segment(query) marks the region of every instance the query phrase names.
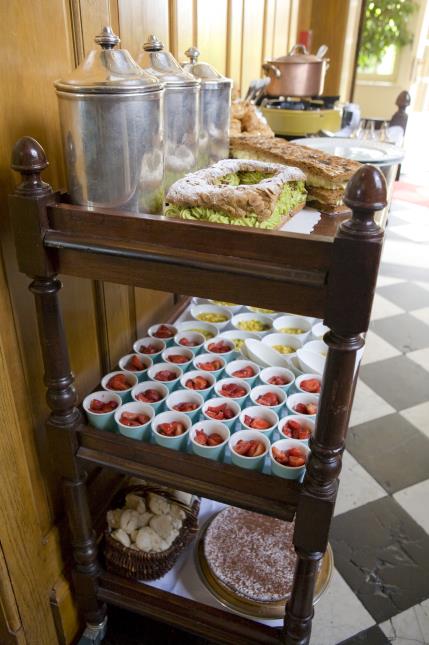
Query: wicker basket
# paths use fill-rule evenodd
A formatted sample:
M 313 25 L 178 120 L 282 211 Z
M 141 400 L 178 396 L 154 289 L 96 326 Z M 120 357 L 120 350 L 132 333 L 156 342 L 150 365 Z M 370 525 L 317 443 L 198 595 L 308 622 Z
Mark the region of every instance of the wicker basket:
M 143 496 L 149 492 L 155 493 L 180 506 L 186 515 L 178 536 L 167 550 L 157 553 L 148 553 L 126 547 L 112 537 L 108 528 L 105 532 L 104 547 L 105 564 L 108 571 L 124 577 L 140 580 L 155 580 L 162 577 L 172 568 L 183 549 L 193 541 L 198 529 L 198 517 L 200 502 L 198 498 L 194 499 L 191 508 L 176 500 L 171 492 L 151 485 L 134 485 L 120 490 L 113 500 L 112 508 L 123 508 L 127 494 L 132 493 Z

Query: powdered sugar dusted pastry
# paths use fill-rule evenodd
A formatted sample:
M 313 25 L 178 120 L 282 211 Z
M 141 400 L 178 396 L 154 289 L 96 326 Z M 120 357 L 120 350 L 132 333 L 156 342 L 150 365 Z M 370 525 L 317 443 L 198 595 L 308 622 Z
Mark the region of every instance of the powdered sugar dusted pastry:
M 294 524 L 229 506 L 218 514 L 207 529 L 204 541 L 204 553 L 210 569 L 216 578 L 227 587 L 241 597 L 258 602 L 273 602 L 286 599 L 290 593 L 294 574 L 296 557 L 292 541 Z
M 268 229 L 278 228 L 285 219 L 304 206 L 306 197 L 304 185 L 305 176 L 302 171 L 294 167 L 251 160 L 230 159 L 221 161 L 208 168 L 189 174 L 171 186 L 166 197 L 168 205 L 165 214 L 171 217 L 256 227 Z

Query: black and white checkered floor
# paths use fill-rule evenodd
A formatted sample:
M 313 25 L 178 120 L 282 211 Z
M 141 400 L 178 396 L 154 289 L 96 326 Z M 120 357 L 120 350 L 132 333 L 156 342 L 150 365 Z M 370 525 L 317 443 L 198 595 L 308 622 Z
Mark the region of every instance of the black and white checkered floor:
M 429 644 L 429 209 L 397 200 L 392 207 L 380 276 L 372 314 L 372 323 L 361 368 L 344 459 L 340 490 L 331 535 L 335 566 L 331 585 L 316 607 L 311 645 L 379 644 L 410 645 Z M 109 645 L 138 645 L 142 643 L 203 644 L 200 639 L 146 621 L 117 610 L 112 610 L 108 637 L 105 642 Z

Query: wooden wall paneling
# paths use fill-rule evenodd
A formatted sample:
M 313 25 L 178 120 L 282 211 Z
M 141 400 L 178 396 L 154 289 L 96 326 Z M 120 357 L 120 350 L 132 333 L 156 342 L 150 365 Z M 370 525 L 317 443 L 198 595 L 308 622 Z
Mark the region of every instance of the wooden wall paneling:
M 210 63 L 222 74 L 226 74 L 227 26 L 227 0 L 217 0 L 215 4 L 210 0 L 197 0 L 197 46 L 201 53 L 201 59 Z
M 298 5 L 297 28 L 297 37 L 300 31 L 309 30 L 311 27 L 311 17 L 313 0 L 298 0 Z
M 174 56 L 181 62 L 185 59 L 184 53 L 192 44 L 196 44 L 198 36 L 197 29 L 198 29 L 197 18 L 197 7 L 196 0 L 170 0 L 170 49 Z
M 241 87 L 242 94 L 245 94 L 251 80 L 261 77 L 262 51 L 262 28 L 264 17 L 264 0 L 252 0 L 252 3 L 244 2 L 242 45 Z
M 262 57 L 263 61 L 272 60 L 273 56 L 274 33 L 276 17 L 276 8 L 277 0 L 265 0 L 263 31 L 263 36 Z
M 296 44 L 298 36 L 298 26 L 300 7 L 300 0 L 291 0 L 290 14 L 289 23 L 289 31 L 288 52 L 294 44 Z
M 174 303 L 174 296 L 170 294 L 148 289 L 135 288 L 136 300 L 136 327 L 137 337 L 141 337 L 146 336 L 147 329 L 153 324 L 160 322 L 166 319 L 170 310 Z
M 102 27 L 109 24 L 114 30 L 118 27 L 117 20 L 117 12 L 112 0 L 96 0 L 98 2 L 81 0 L 70 0 L 70 9 L 72 28 L 72 32 L 76 55 L 76 62 L 79 63 L 90 50 L 95 48 L 94 37 L 100 32 Z
M 241 54 L 242 40 L 243 16 L 243 0 L 228 0 L 227 34 L 226 75 L 234 80 L 233 89 L 234 96 L 239 93 L 241 86 L 241 80 L 242 58 Z
M 122 47 L 129 50 L 132 56 L 137 57 L 148 35 L 153 34 L 157 36 L 164 44 L 167 49 L 171 47 L 169 33 L 169 0 L 133 0 L 117 0 L 118 11 L 119 29 Z
M 291 0 L 276 0 L 276 8 L 274 32 L 273 47 L 273 51 L 274 59 L 287 54 L 289 46 L 289 27 L 291 8 Z
M 10 579 L 6 560 L 0 542 L 0 642 L 3 645 L 16 645 L 25 644 L 25 638 L 21 620 L 13 589 L 12 583 Z

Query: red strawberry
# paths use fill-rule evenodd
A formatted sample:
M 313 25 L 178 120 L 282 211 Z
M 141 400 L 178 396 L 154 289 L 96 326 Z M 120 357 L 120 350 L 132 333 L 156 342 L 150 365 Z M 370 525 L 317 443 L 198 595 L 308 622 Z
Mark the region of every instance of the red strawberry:
M 247 366 L 242 369 L 234 372 L 231 375 L 237 378 L 250 378 L 254 376 L 255 374 L 254 370 L 251 366 Z
M 316 394 L 320 393 L 321 387 L 321 386 L 320 382 L 316 379 L 308 379 L 301 381 L 300 385 L 301 389 L 305 390 L 307 392 L 312 393 L 316 393 Z
M 251 441 L 249 441 L 239 440 L 235 445 L 233 448 L 236 453 L 243 456 L 246 456 L 252 445 Z
M 111 412 L 117 408 L 119 404 L 115 401 L 104 402 L 97 399 L 92 399 L 89 407 L 90 411 L 97 413 L 106 413 Z
M 185 384 L 186 387 L 190 389 L 197 390 L 203 390 L 208 388 L 209 386 L 209 381 L 204 378 L 201 376 L 197 376 L 192 379 L 188 379 Z
M 221 444 L 224 440 L 222 436 L 217 433 L 213 433 L 209 435 L 208 436 L 207 444 L 210 446 L 216 446 Z
M 305 464 L 305 459 L 301 457 L 289 456 L 289 466 L 292 467 L 299 467 Z
M 269 422 L 262 418 L 258 417 L 253 418 L 248 415 L 244 415 L 244 424 L 253 429 L 262 430 L 268 429 L 270 426 Z
M 208 350 L 213 353 L 226 353 L 231 351 L 233 346 L 229 344 L 223 340 L 219 340 L 221 341 L 214 342 L 208 345 Z
M 162 395 L 161 394 L 158 390 L 154 389 L 148 389 L 136 395 L 136 398 L 140 401 L 148 403 L 155 403 L 161 400 L 162 399 Z
M 123 412 L 119 420 L 121 424 L 128 426 L 138 426 L 146 424 L 150 420 L 149 416 L 141 413 Z
M 242 397 L 246 395 L 246 390 L 239 385 L 232 383 L 223 385 L 220 391 L 221 395 L 232 398 L 238 398 Z
M 297 403 L 294 409 L 298 414 L 307 414 L 307 405 L 303 403 Z
M 259 396 L 256 402 L 261 405 L 270 406 L 275 406 L 280 404 L 280 401 L 278 395 L 273 392 L 268 392 L 263 395 Z
M 215 360 L 211 362 L 200 363 L 198 364 L 198 368 L 203 370 L 210 371 L 216 371 L 222 368 L 222 364 L 220 360 Z
M 201 445 L 207 445 L 208 443 L 208 437 L 206 433 L 202 430 L 196 429 L 194 438 L 196 442 L 197 443 Z
M 305 457 L 305 452 L 298 447 L 293 447 L 288 450 L 288 456 L 298 457 L 302 458 Z
M 189 412 L 194 410 L 197 409 L 198 405 L 197 403 L 189 402 L 183 402 L 173 406 L 173 410 L 184 412 Z
M 206 415 L 217 420 L 226 420 L 231 419 L 235 416 L 233 410 L 226 405 L 228 404 L 221 404 L 217 406 L 208 407 L 205 411 Z
M 146 367 L 142 361 L 138 356 L 134 354 L 128 361 L 126 365 L 126 369 L 132 371 L 142 371 L 146 369 Z
M 160 325 L 157 329 L 152 335 L 158 338 L 170 338 L 174 336 L 174 331 L 165 325 Z
M 171 354 L 167 356 L 166 360 L 169 362 L 176 364 L 181 364 L 185 363 L 189 361 L 189 359 L 183 355 L 179 354 Z
M 179 343 L 182 345 L 186 347 L 194 347 L 198 346 L 199 343 L 197 341 L 193 341 L 185 337 L 184 337 L 180 339 Z
M 290 382 L 284 377 L 279 375 L 271 377 L 268 381 L 268 383 L 279 386 L 287 385 L 286 384 Z
M 141 345 L 139 348 L 139 352 L 145 354 L 154 354 L 160 351 L 155 345 Z
M 313 403 L 308 403 L 307 406 L 307 414 L 312 415 L 316 414 L 318 409 L 317 405 Z
M 272 453 L 275 460 L 279 463 L 283 465 L 288 465 L 288 461 L 289 461 L 286 451 L 282 451 L 275 446 L 273 446 L 272 449 Z
M 170 423 L 164 423 L 158 425 L 157 430 L 160 434 L 167 436 L 178 436 L 184 433 L 186 429 L 183 423 L 179 422 L 172 422 Z
M 107 387 L 112 390 L 123 391 L 128 390 L 133 385 L 128 382 L 124 374 L 117 374 L 112 376 L 107 383 Z
M 178 375 L 174 372 L 169 370 L 161 370 L 155 374 L 155 379 L 161 381 L 171 381 L 176 379 Z

